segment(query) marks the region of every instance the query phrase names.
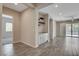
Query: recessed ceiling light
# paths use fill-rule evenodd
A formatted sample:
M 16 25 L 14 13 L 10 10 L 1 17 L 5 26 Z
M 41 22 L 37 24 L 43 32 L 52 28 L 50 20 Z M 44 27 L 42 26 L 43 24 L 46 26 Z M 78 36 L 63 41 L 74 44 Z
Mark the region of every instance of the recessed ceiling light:
M 56 3 L 55 7 L 58 8 L 58 5 Z
M 14 3 L 14 5 L 18 5 L 18 3 Z
M 62 14 L 63 13 L 59 13 L 60 17 Z

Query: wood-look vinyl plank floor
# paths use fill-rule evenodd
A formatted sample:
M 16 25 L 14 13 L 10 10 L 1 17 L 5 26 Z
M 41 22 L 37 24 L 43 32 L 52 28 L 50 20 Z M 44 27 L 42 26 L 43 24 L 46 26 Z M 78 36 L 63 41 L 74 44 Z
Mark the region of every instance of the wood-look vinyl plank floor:
M 50 42 L 47 42 L 41 45 L 37 48 L 33 48 L 29 46 L 22 43 L 11 44 L 3 45 L 2 49 L 3 51 L 2 52 L 3 56 L 79 56 L 79 38 L 69 37 L 61 38 L 63 37 L 56 37 L 55 39 Z

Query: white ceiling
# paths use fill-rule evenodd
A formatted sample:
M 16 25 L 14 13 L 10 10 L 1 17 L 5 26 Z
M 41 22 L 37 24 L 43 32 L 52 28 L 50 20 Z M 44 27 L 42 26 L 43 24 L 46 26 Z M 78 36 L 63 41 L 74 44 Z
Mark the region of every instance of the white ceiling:
M 52 4 L 53 3 L 35 3 L 35 4 L 39 10 L 40 9 L 46 7 Z
M 21 3 L 19 3 L 16 5 L 13 3 L 4 3 L 3 6 L 14 10 L 18 12 L 22 12 L 24 10 L 28 8 L 28 6 Z
M 20 12 L 21 12 L 30 7 L 32 8 L 36 8 L 35 7 L 39 9 L 40 9 L 47 6 L 51 4 L 52 3 L 19 3 L 16 5 L 15 6 L 16 3 L 3 3 L 3 6 L 14 10 Z
M 74 17 L 74 18 L 79 18 L 79 3 L 57 3 L 57 4 L 56 3 L 48 6 L 50 6 L 40 9 L 41 12 L 48 13 L 51 16 L 51 18 L 53 18 L 53 20 L 56 20 L 56 21 L 64 21 L 64 20 L 70 20 L 71 19 L 71 17 Z M 56 6 L 56 5 L 58 5 Z M 57 8 L 56 8 L 57 7 Z
M 51 3 L 40 3 L 39 4 L 38 3 L 36 4 L 38 8 L 40 9 L 41 12 L 43 12 L 43 13 L 48 13 L 52 19 L 53 18 L 53 20 L 56 20 L 56 21 L 64 21 L 64 20 L 70 20 L 71 18 L 71 16 L 75 18 L 79 18 L 79 3 L 54 3 L 54 4 L 51 4 Z M 19 3 L 18 5 L 15 5 L 14 3 L 4 3 L 3 6 L 14 10 L 19 12 L 21 12 L 30 7 L 34 7 L 32 3 L 29 3 L 29 4 L 28 3 L 23 4 L 23 3 Z M 41 10 L 40 8 L 42 8 Z M 50 4 L 51 4 L 51 5 Z M 49 5 L 49 6 L 48 5 Z M 56 6 L 57 5 L 57 6 Z M 56 8 L 57 7 L 57 8 Z

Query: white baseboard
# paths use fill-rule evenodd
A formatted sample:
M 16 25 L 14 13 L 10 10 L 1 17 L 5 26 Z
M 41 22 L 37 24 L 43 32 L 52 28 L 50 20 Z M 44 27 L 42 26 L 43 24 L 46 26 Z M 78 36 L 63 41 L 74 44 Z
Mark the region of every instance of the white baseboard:
M 15 41 L 17 42 L 12 42 L 14 43 L 18 43 L 22 41 Z
M 22 41 L 21 42 L 31 47 L 36 48 L 39 46 L 34 46 L 28 43 L 26 43 Z

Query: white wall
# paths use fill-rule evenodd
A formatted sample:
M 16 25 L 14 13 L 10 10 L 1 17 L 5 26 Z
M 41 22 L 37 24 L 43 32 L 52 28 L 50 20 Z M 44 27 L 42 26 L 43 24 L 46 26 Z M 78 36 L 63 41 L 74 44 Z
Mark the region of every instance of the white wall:
M 56 35 L 56 21 L 53 20 L 53 39 L 55 39 Z
M 50 32 L 49 30 L 50 34 L 48 35 L 50 35 L 50 39 L 53 39 L 53 21 L 54 20 L 50 19 L 49 28 Z
M 35 23 L 38 22 L 37 19 L 38 21 L 37 16 L 36 9 L 30 8 L 26 10 L 23 12 L 22 11 L 21 18 L 21 42 L 23 42 L 23 43 L 28 45 L 32 47 L 37 47 L 37 41 L 36 38 L 37 40 L 36 33 L 37 35 L 36 30 L 36 26 L 39 26 Z
M 52 20 L 54 19 L 49 19 L 49 24 L 48 22 L 49 26 L 48 29 L 49 27 L 49 42 L 51 39 L 55 39 L 56 35 L 56 21 Z

